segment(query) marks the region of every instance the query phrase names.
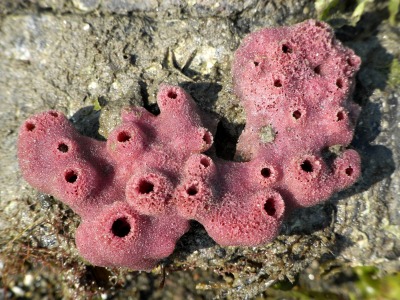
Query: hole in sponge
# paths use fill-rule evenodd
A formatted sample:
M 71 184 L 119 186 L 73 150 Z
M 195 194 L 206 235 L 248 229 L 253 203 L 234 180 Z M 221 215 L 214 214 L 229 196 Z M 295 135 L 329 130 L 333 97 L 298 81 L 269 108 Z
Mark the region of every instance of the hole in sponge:
M 61 152 L 65 153 L 68 152 L 69 148 L 68 147 L 65 143 L 61 143 L 59 144 L 57 149 Z
M 172 99 L 176 99 L 177 97 L 177 93 L 172 90 L 170 90 L 169 92 L 168 90 L 167 96 Z
M 27 131 L 33 131 L 35 128 L 36 127 L 35 124 L 31 123 L 32 122 L 27 122 L 25 126 Z
M 269 178 L 272 174 L 271 170 L 269 169 L 271 168 L 264 168 L 262 169 L 261 170 L 261 175 L 265 178 Z
M 266 213 L 270 216 L 274 216 L 276 212 L 275 203 L 274 199 L 272 198 L 268 198 L 265 203 L 264 205 L 264 209 Z
M 317 66 L 313 69 L 316 74 L 320 74 L 321 72 L 321 68 L 319 64 L 318 66 Z
M 193 185 L 189 187 L 186 191 L 189 196 L 193 196 L 197 194 L 198 192 L 198 190 L 196 186 Z
M 296 120 L 300 118 L 301 116 L 301 112 L 299 110 L 295 110 L 297 111 L 294 111 L 292 115 Z
M 336 85 L 339 89 L 343 88 L 343 80 L 340 78 L 336 80 Z
M 201 157 L 200 163 L 202 166 L 206 168 L 210 166 L 210 162 L 207 158 L 203 157 L 202 159 Z
M 113 235 L 121 238 L 126 236 L 130 233 L 131 229 L 131 225 L 129 223 L 127 218 L 125 217 L 123 217 L 118 219 L 113 222 L 111 230 Z
M 346 60 L 349 66 L 354 66 L 354 62 L 353 61 L 351 58 L 347 58 L 347 60 Z
M 69 183 L 75 183 L 78 178 L 78 174 L 73 170 L 70 170 L 65 173 L 65 180 Z
M 254 61 L 253 63 L 255 67 L 258 67 L 259 66 L 259 62 L 258 61 Z
M 274 86 L 277 87 L 282 87 L 282 83 L 280 79 L 276 79 L 275 81 L 274 79 Z
M 352 175 L 354 171 L 352 167 L 349 167 L 345 169 L 345 171 L 346 175 L 351 176 Z
M 291 47 L 286 44 L 283 44 L 282 47 L 282 52 L 285 53 L 292 53 L 292 51 Z
M 119 142 L 123 142 L 121 143 L 129 141 L 131 139 L 131 135 L 127 132 L 125 131 L 121 131 L 117 136 L 118 143 Z
M 50 115 L 54 117 L 58 117 L 58 113 L 56 112 L 50 112 Z
M 211 134 L 207 131 L 206 131 L 203 136 L 203 141 L 208 145 L 210 145 L 212 143 L 212 139 Z
M 340 111 L 337 113 L 337 121 L 340 121 L 344 119 L 344 112 Z
M 313 167 L 310 161 L 309 160 L 305 160 L 301 165 L 301 169 L 306 172 L 309 173 L 313 172 Z
M 154 191 L 154 184 L 152 182 L 145 180 L 141 180 L 139 183 L 138 190 L 140 194 L 146 194 L 150 193 Z

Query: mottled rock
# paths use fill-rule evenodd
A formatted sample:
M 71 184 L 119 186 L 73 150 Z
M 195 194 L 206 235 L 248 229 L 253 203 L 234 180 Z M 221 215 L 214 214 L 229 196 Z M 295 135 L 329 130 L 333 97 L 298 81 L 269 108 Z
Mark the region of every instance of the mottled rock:
M 83 11 L 88 12 L 95 10 L 100 4 L 101 0 L 72 0 L 73 5 L 77 8 Z
M 107 10 L 114 13 L 120 13 L 125 14 L 129 12 L 136 11 L 155 11 L 158 6 L 158 4 L 157 0 L 149 0 L 145 1 L 137 0 L 103 0 L 102 2 L 102 6 Z
M 62 9 L 66 1 L 64 0 L 38 0 L 37 2 L 40 7 L 43 8 L 57 10 Z

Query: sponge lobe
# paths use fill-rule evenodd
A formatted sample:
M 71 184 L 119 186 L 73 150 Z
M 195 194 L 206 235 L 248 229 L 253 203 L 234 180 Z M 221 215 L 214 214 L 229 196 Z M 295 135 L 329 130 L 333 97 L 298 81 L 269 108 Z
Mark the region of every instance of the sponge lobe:
M 330 147 L 339 145 L 345 147 L 351 142 L 355 125 L 360 109 L 351 99 L 351 94 L 354 88 L 354 76 L 360 65 L 360 58 L 351 50 L 345 47 L 334 37 L 332 29 L 323 22 L 311 20 L 290 27 L 270 28 L 261 30 L 248 36 L 236 53 L 233 67 L 234 89 L 241 98 L 247 114 L 246 127 L 239 139 L 237 147 L 237 156 L 250 160 L 259 157 L 270 157 L 272 163 L 278 163 L 285 172 L 281 181 L 272 186 L 286 191 L 288 196 L 286 202 L 295 206 L 309 206 L 314 205 L 326 199 L 334 192 L 342 188 L 346 182 L 354 182 L 360 173 L 359 156 L 354 152 L 346 158 L 346 168 L 352 172 L 338 172 L 338 165 L 344 159 L 340 156 L 334 161 L 324 161 L 323 152 Z M 260 138 L 267 127 L 273 134 L 273 139 L 266 141 Z

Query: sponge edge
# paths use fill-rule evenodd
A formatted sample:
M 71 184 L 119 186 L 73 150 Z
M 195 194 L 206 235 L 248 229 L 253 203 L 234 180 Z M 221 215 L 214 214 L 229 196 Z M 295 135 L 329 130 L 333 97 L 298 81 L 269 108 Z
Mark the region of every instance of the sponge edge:
M 355 125 L 360 109 L 350 98 L 354 87 L 354 77 L 361 60 L 334 38 L 332 30 L 325 23 L 310 20 L 291 27 L 264 29 L 248 36 L 236 53 L 233 68 L 235 90 L 243 102 L 247 117 L 247 123 L 237 146 L 237 155 L 247 159 L 243 162 L 226 161 L 203 154 L 213 145 L 213 135 L 202 123 L 196 104 L 181 87 L 161 85 L 157 97 L 161 113 L 157 117 L 140 107 L 128 108 L 121 111 L 122 123 L 110 133 L 107 142 L 99 141 L 80 135 L 61 112 L 48 111 L 29 118 L 20 128 L 18 143 L 18 159 L 23 176 L 32 186 L 45 193 L 51 194 L 70 206 L 83 219 L 76 233 L 76 244 L 82 256 L 92 264 L 110 267 L 124 267 L 140 270 L 150 270 L 161 260 L 173 252 L 176 242 L 189 228 L 189 220 L 196 220 L 203 224 L 210 236 L 220 245 L 255 246 L 272 241 L 278 234 L 281 225 L 288 212 L 298 208 L 315 205 L 329 198 L 332 193 L 352 185 L 360 175 L 360 157 L 356 151 L 348 149 L 326 158 L 325 152 L 333 146 L 345 149 L 351 141 Z
M 176 241 L 180 238 L 182 234 L 188 230 L 188 223 L 185 219 L 179 218 L 173 219 L 164 217 L 156 218 L 138 214 L 133 208 L 126 203 L 122 202 L 116 202 L 111 205 L 104 208 L 101 212 L 92 219 L 85 219 L 80 225 L 76 233 L 76 244 L 79 251 L 83 257 L 95 265 L 114 267 L 124 267 L 142 270 L 151 270 L 159 260 L 168 256 L 174 251 Z
M 219 208 L 214 210 L 209 214 L 205 216 L 202 222 L 210 236 L 219 244 L 223 246 L 257 246 L 273 240 L 277 235 L 284 215 L 285 207 L 284 201 L 279 193 L 266 189 L 256 192 L 252 191 L 247 193 L 226 194 Z

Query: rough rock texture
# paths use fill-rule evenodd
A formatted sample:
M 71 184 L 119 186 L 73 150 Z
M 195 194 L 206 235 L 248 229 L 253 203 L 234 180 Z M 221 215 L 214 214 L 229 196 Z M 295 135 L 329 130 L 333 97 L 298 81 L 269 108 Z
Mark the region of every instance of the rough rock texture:
M 359 55 L 364 62 L 357 76 L 355 98 L 362 108 L 352 145 L 362 156 L 362 177 L 355 186 L 334 196 L 326 203 L 299 211 L 284 225 L 281 233 L 274 242 L 262 247 L 220 247 L 211 240 L 199 224 L 193 223 L 190 231 L 179 240 L 175 252 L 150 274 L 87 266 L 78 257 L 73 238 L 80 219 L 64 206 L 50 197 L 36 194 L 21 177 L 16 158 L 17 130 L 24 120 L 40 111 L 55 109 L 64 112 L 81 133 L 100 139 L 119 123 L 120 108 L 129 104 L 139 104 L 156 113 L 155 94 L 161 82 L 179 83 L 205 111 L 217 113 L 221 118 L 214 140 L 217 154 L 224 158 L 232 158 L 236 140 L 245 122 L 245 115 L 237 99 L 231 96 L 230 70 L 233 53 L 245 35 L 260 28 L 295 23 L 315 16 L 312 1 L 254 1 L 243 7 L 231 7 L 228 18 L 219 16 L 212 6 L 201 6 L 195 1 L 169 13 L 165 11 L 131 12 L 129 16 L 111 14 L 99 6 L 102 11 L 85 12 L 76 8 L 71 0 L 60 1 L 0 1 L 0 166 L 0 242 L 2 283 L 6 288 L 0 294 L 41 299 L 45 297 L 86 298 L 101 293 L 101 297 L 172 298 L 180 295 L 197 299 L 214 297 L 250 297 L 262 293 L 271 294 L 273 290 L 268 289 L 274 282 L 288 278 L 294 281 L 299 273 L 317 291 L 325 292 L 333 288 L 345 297 L 348 293 L 341 285 L 347 267 L 362 265 L 376 265 L 383 273 L 399 270 L 400 240 L 399 234 L 400 221 L 398 196 L 400 192 L 398 163 L 399 157 L 399 85 L 391 66 L 400 56 L 398 43 L 400 39 L 399 28 L 389 26 L 386 21 L 385 1 L 375 1 L 371 9 L 355 27 L 343 26 L 343 20 L 332 20 L 331 25 L 342 24 L 336 30 L 336 36 Z M 92 108 L 101 106 L 100 126 L 98 122 L 100 112 Z M 271 132 L 265 129 L 266 141 Z M 280 296 L 288 298 L 282 289 Z

